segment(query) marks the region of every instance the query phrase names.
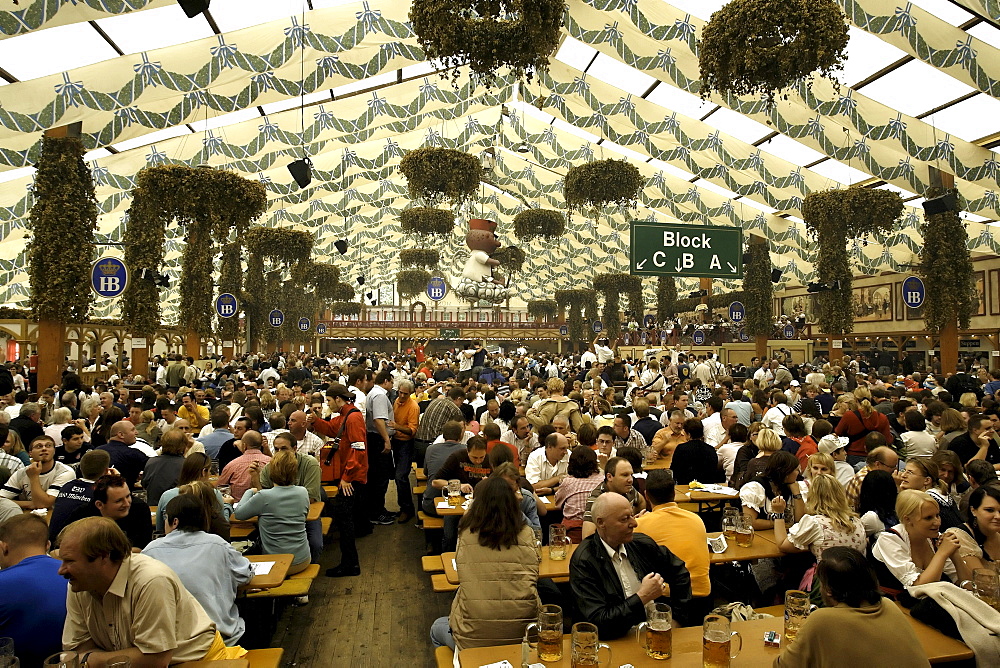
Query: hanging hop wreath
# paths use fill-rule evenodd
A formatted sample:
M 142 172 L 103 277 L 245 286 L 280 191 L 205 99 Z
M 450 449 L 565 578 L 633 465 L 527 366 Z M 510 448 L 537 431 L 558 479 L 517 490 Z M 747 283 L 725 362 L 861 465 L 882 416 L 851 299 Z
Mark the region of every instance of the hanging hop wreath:
M 558 46 L 565 8 L 563 0 L 425 0 L 413 0 L 409 14 L 410 22 L 427 59 L 438 62 L 443 78 L 450 76 L 455 83 L 460 75 L 459 67 L 467 66 L 488 89 L 496 84 L 498 69 L 508 67 L 513 77 L 531 80 L 535 71 L 547 69 L 550 57 Z
M 476 196 L 483 173 L 481 164 L 478 158 L 468 153 L 452 149 L 435 147 L 427 147 L 409 151 L 400 161 L 400 170 L 407 180 L 409 197 L 414 200 L 421 200 L 430 205 L 436 205 L 445 199 L 456 205 L 463 204 Z
M 401 271 L 397 273 L 397 289 L 400 295 L 406 297 L 412 297 L 423 293 L 432 277 L 429 271 L 417 269 L 410 269 Z
M 527 257 L 525 251 L 515 246 L 503 246 L 495 251 L 491 257 L 499 262 L 501 267 L 505 269 L 510 273 L 520 272 Z
M 349 316 L 360 315 L 362 308 L 358 302 L 334 302 L 331 307 L 332 314 L 343 316 Z
M 551 320 L 558 316 L 559 308 L 555 300 L 548 299 L 542 300 L 535 300 L 527 302 L 527 313 L 537 320 L 547 319 Z
M 836 233 L 842 232 L 846 238 L 865 237 L 875 233 L 889 231 L 898 223 L 904 208 L 904 203 L 899 194 L 889 190 L 855 186 L 844 189 L 835 189 L 809 193 L 803 201 L 802 212 L 805 225 L 813 234 L 817 235 L 826 230 Z
M 769 108 L 773 107 L 775 98 L 780 92 L 808 80 L 815 71 L 826 77 L 843 68 L 848 40 L 848 30 L 843 13 L 835 0 L 733 0 L 712 14 L 710 21 L 703 28 L 698 52 L 700 65 L 701 97 L 707 100 L 713 91 L 738 95 L 762 95 Z
M 638 169 L 626 160 L 605 159 L 570 168 L 566 174 L 564 188 L 564 195 L 567 206 L 571 211 L 581 211 L 588 208 L 598 211 L 604 206 L 613 203 L 623 207 L 633 207 L 645 183 L 644 179 Z
M 549 239 L 561 237 L 564 233 L 566 224 L 565 217 L 560 211 L 542 209 L 528 209 L 516 215 L 513 221 L 515 237 L 528 242 L 538 237 Z
M 437 267 L 439 263 L 439 251 L 435 249 L 419 248 L 417 249 L 404 249 L 399 252 L 401 266 L 405 268 L 421 268 L 432 269 Z
M 288 264 L 299 262 L 303 262 L 309 258 L 314 244 L 313 236 L 310 232 L 286 228 L 256 227 L 247 232 L 244 239 L 248 251 L 252 254 L 272 258 Z
M 401 212 L 400 217 L 401 228 L 404 233 L 425 236 L 450 234 L 455 226 L 455 216 L 453 212 L 446 210 L 423 207 L 415 207 Z

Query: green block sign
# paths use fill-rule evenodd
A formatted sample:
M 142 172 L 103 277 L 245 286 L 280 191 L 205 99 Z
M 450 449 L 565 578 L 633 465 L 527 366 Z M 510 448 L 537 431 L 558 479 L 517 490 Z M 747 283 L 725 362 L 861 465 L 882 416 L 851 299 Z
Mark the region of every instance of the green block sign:
M 446 339 L 456 339 L 460 338 L 460 330 L 457 328 L 441 328 L 439 331 L 439 338 Z
M 743 232 L 740 227 L 656 223 L 632 221 L 630 227 L 629 273 L 633 275 L 726 278 L 742 278 Z

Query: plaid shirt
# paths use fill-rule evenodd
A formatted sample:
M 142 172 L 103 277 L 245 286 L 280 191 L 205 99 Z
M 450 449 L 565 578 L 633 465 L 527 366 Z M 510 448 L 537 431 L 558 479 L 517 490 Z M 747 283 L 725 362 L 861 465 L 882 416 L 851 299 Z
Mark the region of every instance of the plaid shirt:
M 242 498 L 245 492 L 251 487 L 250 466 L 252 462 L 257 461 L 264 465 L 268 464 L 272 458 L 255 448 L 248 450 L 239 457 L 229 462 L 224 468 L 219 477 L 217 485 L 229 484 L 231 488 L 231 495 L 238 501 Z
M 445 396 L 431 401 L 421 418 L 415 439 L 430 442 L 442 433 L 445 423 L 452 420 L 459 421 L 465 420 L 462 412 L 452 400 Z

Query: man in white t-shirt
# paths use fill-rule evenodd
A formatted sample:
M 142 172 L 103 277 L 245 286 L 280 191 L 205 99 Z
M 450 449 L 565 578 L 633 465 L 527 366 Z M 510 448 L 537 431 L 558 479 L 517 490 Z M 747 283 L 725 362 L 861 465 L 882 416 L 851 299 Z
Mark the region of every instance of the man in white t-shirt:
M 60 462 L 55 461 L 55 445 L 53 440 L 45 435 L 31 441 L 29 454 L 32 459 L 31 463 L 15 472 L 0 490 L 0 497 L 12 500 L 23 509 L 51 508 L 62 486 L 75 479 L 76 475 L 72 468 Z
M 592 343 L 593 350 L 597 357 L 597 362 L 603 364 L 611 363 L 614 359 L 614 349 L 617 345 L 617 339 L 610 347 L 598 344 L 599 336 L 594 339 Z
M 787 416 L 793 412 L 792 408 L 787 405 L 787 397 L 781 390 L 774 390 L 770 396 L 771 406 L 763 415 L 762 422 L 764 426 L 774 431 L 779 436 L 783 438 L 785 434 L 782 422 Z

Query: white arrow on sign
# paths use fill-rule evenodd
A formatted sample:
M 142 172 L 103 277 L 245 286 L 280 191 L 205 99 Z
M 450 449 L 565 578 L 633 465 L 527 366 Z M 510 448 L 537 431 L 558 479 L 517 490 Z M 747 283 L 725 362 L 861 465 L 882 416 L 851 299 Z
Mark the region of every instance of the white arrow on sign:
M 727 265 L 729 266 L 731 272 L 736 273 L 737 270 L 736 267 L 727 261 Z
M 645 259 L 644 259 L 636 265 L 636 270 L 641 270 L 644 266 L 648 259 L 649 258 Z

